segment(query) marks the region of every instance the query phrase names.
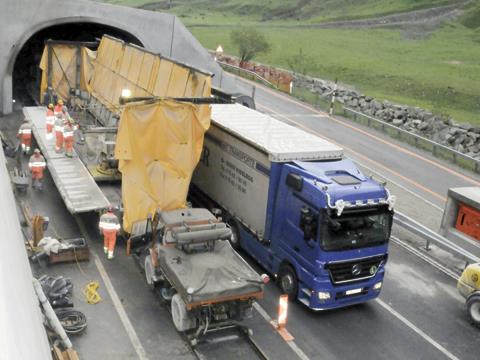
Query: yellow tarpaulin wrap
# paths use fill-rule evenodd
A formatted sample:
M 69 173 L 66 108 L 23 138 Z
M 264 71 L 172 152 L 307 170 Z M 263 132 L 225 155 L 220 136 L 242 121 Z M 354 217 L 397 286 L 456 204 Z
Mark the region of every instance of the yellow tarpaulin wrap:
M 169 210 L 184 207 L 192 173 L 199 160 L 202 151 L 204 134 L 210 123 L 210 106 L 206 105 L 196 106 L 189 103 L 181 103 L 169 100 L 165 100 L 153 104 L 131 105 L 126 106 L 121 116 L 115 151 L 115 156 L 119 161 L 119 169 L 122 174 L 122 194 L 124 209 L 123 227 L 125 231 L 130 232 L 133 223 L 147 218 L 148 214 L 153 214 L 156 209 Z
M 129 89 L 134 97 L 154 96 L 163 97 L 197 97 L 210 96 L 211 90 L 211 76 L 195 69 L 166 58 L 160 55 L 151 53 L 139 47 L 105 35 L 101 41 L 97 53 L 97 57 L 95 61 L 95 71 L 91 83 L 93 96 L 98 99 L 113 112 L 117 111 L 121 94 L 123 89 Z
M 91 88 L 89 84 L 91 78 L 93 74 L 93 61 L 96 57 L 96 53 L 88 48 L 73 45 L 53 44 L 49 46 L 52 52 L 52 69 L 48 69 L 48 53 L 49 45 L 45 45 L 40 64 L 40 68 L 42 72 L 40 91 L 40 98 L 46 92 L 48 84 L 48 72 L 52 73 L 52 87 L 60 98 L 67 100 L 70 96 L 70 88 L 79 88 L 85 91 L 91 92 Z M 80 86 L 77 86 L 76 68 L 77 64 L 77 56 L 79 50 L 80 52 Z

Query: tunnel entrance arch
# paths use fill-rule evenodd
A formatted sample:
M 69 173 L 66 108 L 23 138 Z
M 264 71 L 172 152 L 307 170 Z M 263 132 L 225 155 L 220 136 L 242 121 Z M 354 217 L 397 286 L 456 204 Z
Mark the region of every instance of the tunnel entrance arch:
M 17 50 L 16 54 L 12 54 L 9 67 L 11 86 L 10 90 L 12 95 L 12 99 L 20 106 L 34 105 L 34 99 L 38 99 L 39 85 L 41 74 L 39 67 L 40 60 L 44 49 L 44 42 L 49 39 L 53 40 L 94 42 L 106 34 L 140 46 L 145 46 L 137 37 L 130 32 L 120 28 L 92 21 L 72 21 L 59 24 L 51 24 L 46 26 L 35 32 L 26 39 L 21 47 Z M 9 84 L 4 84 L 4 89 L 9 86 Z

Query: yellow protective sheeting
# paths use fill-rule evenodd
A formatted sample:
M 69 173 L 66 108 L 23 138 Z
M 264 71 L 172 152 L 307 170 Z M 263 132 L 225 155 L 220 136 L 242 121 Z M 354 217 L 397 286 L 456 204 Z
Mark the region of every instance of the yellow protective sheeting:
M 161 97 L 196 97 L 211 96 L 211 75 L 145 50 L 139 47 L 105 35 L 101 41 L 97 53 L 97 57 L 95 61 L 95 70 L 92 82 L 92 94 L 113 112 L 119 112 L 119 99 L 123 89 L 129 89 L 134 97 L 156 96 Z
M 48 84 L 48 73 L 51 72 L 52 80 L 52 87 L 60 98 L 67 99 L 70 97 L 70 88 L 79 88 L 85 91 L 91 92 L 91 88 L 89 83 L 94 71 L 93 62 L 96 56 L 96 52 L 84 47 L 79 47 L 74 45 L 56 44 L 49 45 L 51 46 L 46 45 L 43 52 L 40 64 L 40 68 L 42 72 L 40 91 L 41 98 L 46 91 Z M 76 68 L 78 55 L 80 55 L 80 85 L 77 84 Z M 52 54 L 52 69 L 48 69 L 48 53 L 50 47 Z
M 169 210 L 185 207 L 186 198 L 192 174 L 199 160 L 203 145 L 204 134 L 210 124 L 210 105 L 194 105 L 190 103 L 182 103 L 171 100 L 165 100 L 150 104 L 131 104 L 126 106 L 122 113 L 119 126 L 115 151 L 115 156 L 119 161 L 119 169 L 122 174 L 122 195 L 124 208 L 123 229 L 130 233 L 133 223 L 147 218 L 148 214 L 153 214 L 156 209 Z

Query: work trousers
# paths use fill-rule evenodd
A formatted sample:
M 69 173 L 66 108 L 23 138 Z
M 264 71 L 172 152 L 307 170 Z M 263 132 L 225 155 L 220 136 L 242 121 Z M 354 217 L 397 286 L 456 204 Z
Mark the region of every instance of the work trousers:
M 61 151 L 63 147 L 63 132 L 61 131 L 55 131 L 56 141 L 56 143 L 55 148 L 57 152 Z
M 27 135 L 23 134 L 21 138 L 21 144 L 22 150 L 26 153 L 28 153 L 30 151 L 31 145 L 31 134 Z
M 71 156 L 73 155 L 73 151 L 74 137 L 72 136 L 67 136 L 69 137 L 64 137 L 64 141 L 65 153 L 67 156 Z
M 46 125 L 46 137 L 47 139 L 51 139 L 53 136 L 53 129 L 54 125 L 50 123 L 47 122 Z
M 110 252 L 113 252 L 115 247 L 116 241 L 117 231 L 115 230 L 103 230 L 104 242 L 104 247 L 108 248 L 109 253 Z

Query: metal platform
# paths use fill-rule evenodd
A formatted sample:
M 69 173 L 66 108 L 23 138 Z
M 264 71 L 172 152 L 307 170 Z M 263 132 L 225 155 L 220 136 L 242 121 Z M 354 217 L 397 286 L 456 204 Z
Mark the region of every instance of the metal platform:
M 23 107 L 23 114 L 32 122 L 32 131 L 39 147 L 45 157 L 49 171 L 66 206 L 72 214 L 85 212 L 102 209 L 107 207 L 109 202 L 100 189 L 83 163 L 74 149 L 74 154 L 73 158 L 68 158 L 62 153 L 56 153 L 55 148 L 55 139 L 46 139 L 45 120 L 46 107 Z

